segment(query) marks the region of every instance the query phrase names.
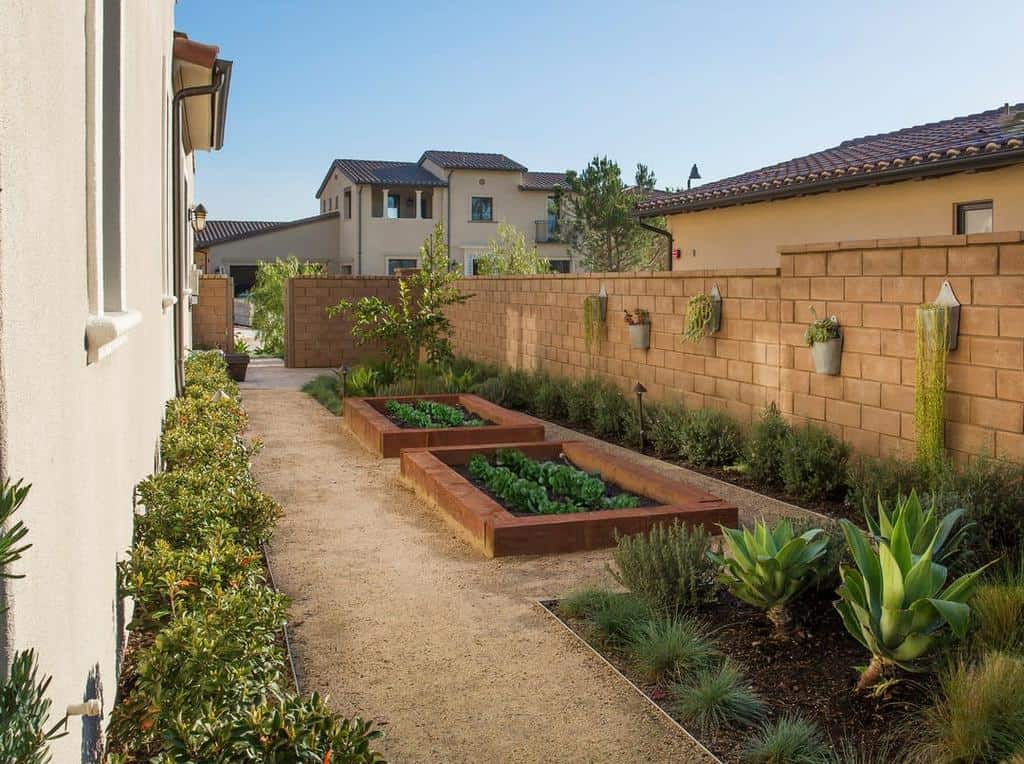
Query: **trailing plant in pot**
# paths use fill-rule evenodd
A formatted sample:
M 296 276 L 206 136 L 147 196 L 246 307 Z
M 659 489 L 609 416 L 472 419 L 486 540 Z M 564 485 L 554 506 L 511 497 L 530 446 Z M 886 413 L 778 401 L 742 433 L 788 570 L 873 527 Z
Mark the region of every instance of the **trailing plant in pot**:
M 805 332 L 805 341 L 812 350 L 816 374 L 838 375 L 841 367 L 842 339 L 838 320 L 834 315 L 819 319 L 813 305 L 810 310 L 814 319 Z
M 247 344 L 243 338 L 235 336 L 232 352 L 225 352 L 225 358 L 228 373 L 233 380 L 240 382 L 245 380 L 248 366 L 250 361 L 250 357 Z
M 601 339 L 606 329 L 607 303 L 607 295 L 590 295 L 585 298 L 583 303 L 584 337 L 586 349 L 590 351 L 595 343 Z
M 719 329 L 721 318 L 721 297 L 716 283 L 710 294 L 701 293 L 691 297 L 687 304 L 686 318 L 683 333 L 685 339 L 693 343 L 699 343 L 704 336 L 715 333 Z
M 650 346 L 650 331 L 651 321 L 649 312 L 646 309 L 638 308 L 634 311 L 624 310 L 624 319 L 629 329 L 632 346 L 637 349 L 647 350 Z
M 942 459 L 944 451 L 944 414 L 946 383 L 946 364 L 949 340 L 949 311 L 947 307 L 934 304 L 924 304 L 916 310 L 916 363 L 915 420 L 916 445 L 918 458 L 926 464 L 935 464 Z

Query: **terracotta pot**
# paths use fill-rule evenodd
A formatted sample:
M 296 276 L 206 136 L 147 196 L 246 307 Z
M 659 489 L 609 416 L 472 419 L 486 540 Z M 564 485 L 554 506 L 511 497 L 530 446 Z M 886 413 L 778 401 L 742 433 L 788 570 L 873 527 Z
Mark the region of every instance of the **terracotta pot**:
M 650 347 L 650 323 L 643 323 L 641 324 L 633 324 L 628 326 L 632 347 L 637 349 L 646 350 Z
M 229 376 L 234 380 L 240 382 L 245 381 L 247 369 L 251 358 L 248 354 L 228 353 L 224 354 L 225 359 Z
M 814 342 L 811 348 L 816 373 L 835 376 L 839 374 L 841 368 L 842 336 L 825 342 Z

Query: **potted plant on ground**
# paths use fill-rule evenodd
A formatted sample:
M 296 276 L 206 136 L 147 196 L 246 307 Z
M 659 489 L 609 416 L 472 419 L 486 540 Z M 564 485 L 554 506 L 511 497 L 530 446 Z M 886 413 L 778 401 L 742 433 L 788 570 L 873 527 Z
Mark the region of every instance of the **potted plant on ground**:
M 225 352 L 225 359 L 228 369 L 228 374 L 233 380 L 241 382 L 245 380 L 248 366 L 250 361 L 247 344 L 243 338 L 236 336 L 234 339 L 233 352 Z
M 635 349 L 647 350 L 650 346 L 650 328 L 651 322 L 649 313 L 646 309 L 638 308 L 634 311 L 624 310 L 624 320 L 628 326 L 632 345 Z
M 835 315 L 819 319 L 813 305 L 810 309 L 814 319 L 805 332 L 805 340 L 811 348 L 815 366 L 816 374 L 838 375 L 841 367 L 842 339 L 838 320 Z

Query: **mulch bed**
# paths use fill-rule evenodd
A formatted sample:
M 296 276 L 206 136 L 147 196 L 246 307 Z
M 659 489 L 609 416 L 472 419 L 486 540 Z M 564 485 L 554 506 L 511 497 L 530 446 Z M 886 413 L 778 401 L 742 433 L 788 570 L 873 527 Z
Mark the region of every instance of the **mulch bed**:
M 916 710 L 915 702 L 935 691 L 934 674 L 902 675 L 902 680 L 888 689 L 881 698 L 852 693 L 857 677 L 855 667 L 867 664 L 868 653 L 846 632 L 827 592 L 801 601 L 793 610 L 797 620 L 797 638 L 786 643 L 774 640 L 764 613 L 722 592 L 715 602 L 694 615 L 709 624 L 721 652 L 742 666 L 755 691 L 772 707 L 772 719 L 793 712 L 817 723 L 837 746 L 844 738 L 866 753 L 881 751 L 886 737 L 909 722 L 906 718 Z M 599 651 L 650 698 L 672 716 L 672 701 L 663 685 L 653 684 L 631 666 L 627 654 L 594 642 L 588 621 L 558 616 Z M 709 735 L 680 721 L 685 728 L 724 762 L 735 762 L 752 731 L 723 728 Z M 557 604 L 548 606 L 558 615 Z

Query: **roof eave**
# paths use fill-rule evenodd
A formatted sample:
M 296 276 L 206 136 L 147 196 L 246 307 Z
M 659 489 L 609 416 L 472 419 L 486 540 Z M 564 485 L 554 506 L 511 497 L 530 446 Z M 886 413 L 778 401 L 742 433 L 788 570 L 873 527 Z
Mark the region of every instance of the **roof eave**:
M 794 184 L 757 192 L 661 206 L 644 206 L 636 209 L 636 215 L 641 218 L 656 217 L 768 201 L 826 192 L 942 175 L 971 170 L 992 169 L 1002 166 L 1024 162 L 1024 150 L 1012 149 L 1007 151 L 964 158 L 945 159 L 927 163 L 888 169 L 884 171 L 852 175 L 806 183 Z

